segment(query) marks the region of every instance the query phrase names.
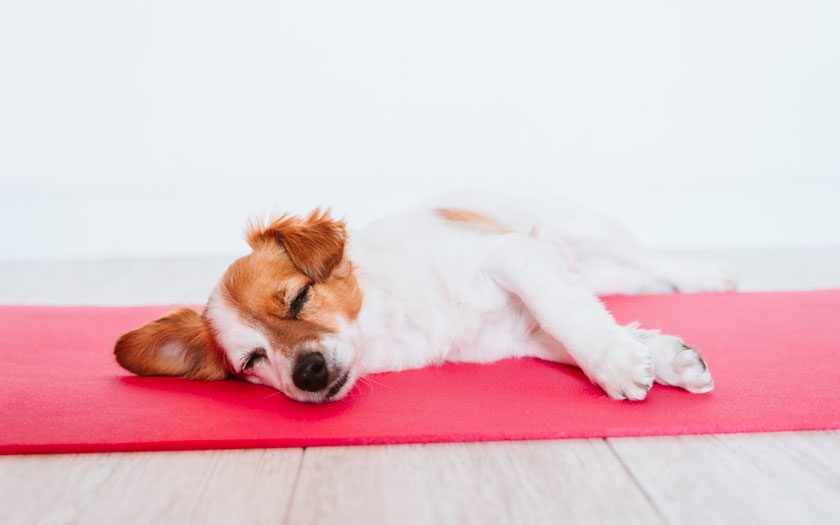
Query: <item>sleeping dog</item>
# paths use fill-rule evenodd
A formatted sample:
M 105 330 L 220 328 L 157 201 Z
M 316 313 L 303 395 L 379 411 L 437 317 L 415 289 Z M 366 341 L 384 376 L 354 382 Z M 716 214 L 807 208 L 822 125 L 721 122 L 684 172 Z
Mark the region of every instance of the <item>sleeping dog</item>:
M 578 367 L 613 399 L 643 400 L 655 381 L 701 394 L 714 388 L 710 371 L 698 352 L 676 337 L 633 325 L 620 326 L 597 298 L 597 294 L 675 291 L 721 291 L 733 289 L 736 281 L 729 271 L 715 266 L 656 255 L 642 248 L 617 225 L 567 207 L 539 212 L 494 196 L 454 195 L 348 233 L 343 222 L 317 210 L 304 217 L 289 216 L 248 224 L 247 241 L 253 252 L 233 262 L 212 292 L 202 314 L 184 307 L 121 336 L 115 346 L 116 360 L 125 368 L 139 375 L 168 375 L 209 381 L 233 377 L 279 389 L 293 400 L 322 403 L 344 398 L 361 375 L 431 366 L 447 361 L 489 362 L 505 358 L 530 356 Z

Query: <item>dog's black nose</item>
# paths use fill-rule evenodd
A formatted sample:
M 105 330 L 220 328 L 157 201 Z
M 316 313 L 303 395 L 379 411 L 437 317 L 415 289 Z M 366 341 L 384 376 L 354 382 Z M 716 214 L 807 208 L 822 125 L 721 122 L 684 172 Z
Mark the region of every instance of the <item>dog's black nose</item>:
M 313 352 L 300 357 L 296 362 L 293 373 L 293 382 L 299 388 L 306 391 L 315 392 L 323 389 L 327 386 L 328 378 L 328 369 L 324 358 L 322 354 L 317 352 Z

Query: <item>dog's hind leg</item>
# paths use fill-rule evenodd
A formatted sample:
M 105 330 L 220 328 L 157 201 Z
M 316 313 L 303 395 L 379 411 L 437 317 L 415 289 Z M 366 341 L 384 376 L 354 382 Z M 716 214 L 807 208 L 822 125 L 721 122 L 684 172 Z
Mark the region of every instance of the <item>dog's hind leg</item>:
M 577 271 L 583 285 L 597 293 L 657 293 L 673 291 L 683 292 L 726 291 L 734 290 L 737 284 L 737 273 L 729 266 L 658 253 L 640 244 L 630 233 L 620 226 L 605 219 L 601 221 L 582 221 L 574 232 L 562 230 L 562 223 L 554 235 L 562 238 L 574 255 L 577 262 Z
M 530 236 L 553 247 L 561 255 L 563 267 L 577 273 L 580 284 L 597 294 L 720 291 L 734 290 L 737 283 L 736 271 L 726 266 L 657 253 L 644 246 L 626 229 L 610 218 L 581 208 L 573 203 L 557 201 L 553 207 L 533 206 L 509 197 L 478 192 L 458 192 L 436 199 L 439 206 L 454 206 L 459 209 L 474 210 L 498 222 L 511 231 Z

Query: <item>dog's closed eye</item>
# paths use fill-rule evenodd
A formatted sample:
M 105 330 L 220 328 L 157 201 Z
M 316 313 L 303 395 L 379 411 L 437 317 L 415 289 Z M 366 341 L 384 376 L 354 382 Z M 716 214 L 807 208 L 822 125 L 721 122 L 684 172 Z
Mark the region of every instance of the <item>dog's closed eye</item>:
M 289 314 L 292 319 L 296 318 L 302 309 L 305 303 L 308 296 L 311 285 L 308 284 L 302 288 L 302 289 L 295 298 L 290 305 L 289 310 Z
M 267 355 L 265 349 L 261 348 L 257 348 L 253 350 L 253 351 L 246 355 L 242 365 L 242 371 L 246 371 L 251 369 L 257 364 L 261 362 L 262 360 L 267 359 Z

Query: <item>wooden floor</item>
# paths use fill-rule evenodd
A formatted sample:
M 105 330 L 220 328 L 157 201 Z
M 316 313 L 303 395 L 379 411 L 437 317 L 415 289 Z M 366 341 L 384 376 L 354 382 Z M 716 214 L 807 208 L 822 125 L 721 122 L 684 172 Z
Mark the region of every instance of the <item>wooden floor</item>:
M 129 453 L 0 457 L 0 523 L 293 523 L 483 523 L 840 523 L 840 431 L 484 443 L 183 452 Z M 129 304 L 202 303 L 229 258 L 218 259 L 0 263 L 0 302 L 22 304 Z M 790 251 L 729 251 L 704 254 L 735 263 L 742 272 L 743 290 L 840 287 L 840 248 Z

